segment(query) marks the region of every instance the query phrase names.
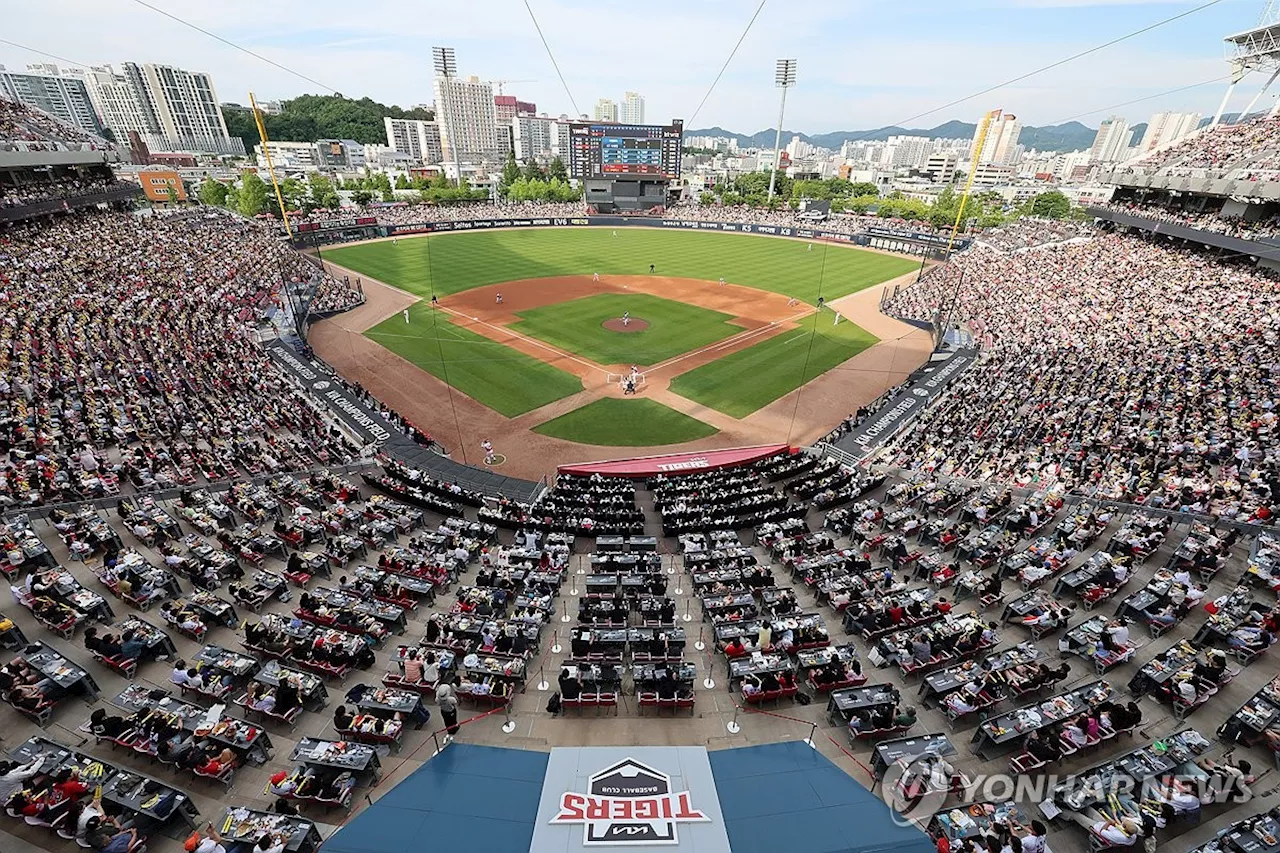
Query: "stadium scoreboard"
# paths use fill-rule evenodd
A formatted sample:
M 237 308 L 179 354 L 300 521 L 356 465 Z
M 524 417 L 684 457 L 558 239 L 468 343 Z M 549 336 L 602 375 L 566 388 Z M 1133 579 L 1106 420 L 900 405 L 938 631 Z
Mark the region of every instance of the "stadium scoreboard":
M 669 125 L 634 125 L 590 122 L 574 123 L 570 126 L 570 175 L 578 179 L 621 179 L 632 178 L 675 179 L 679 177 L 682 146 L 683 126 L 681 120 L 675 120 Z

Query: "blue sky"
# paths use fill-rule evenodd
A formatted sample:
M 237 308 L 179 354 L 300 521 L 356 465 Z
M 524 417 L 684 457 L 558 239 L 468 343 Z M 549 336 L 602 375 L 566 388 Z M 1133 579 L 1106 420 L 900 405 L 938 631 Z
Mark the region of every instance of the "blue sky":
M 680 117 L 698 127 L 717 125 L 742 132 L 761 130 L 777 121 L 772 61 L 780 57 L 799 58 L 799 84 L 788 96 L 786 128 L 815 133 L 896 123 L 1205 2 L 1153 2 L 1149 0 L 769 0 L 715 91 L 695 118 L 695 110 L 759 0 L 530 0 L 580 111 L 589 112 L 599 97 L 618 99 L 628 88 L 645 94 L 649 122 Z M 533 82 L 511 83 L 506 88 L 553 114 L 574 112 L 521 0 L 275 0 L 271 2 L 150 0 L 155 5 L 345 93 L 403 105 L 430 101 L 430 46 L 439 43 L 456 47 L 460 73 Z M 910 127 L 931 127 L 950 119 L 972 121 L 986 109 L 1003 108 L 1034 126 L 1074 118 L 1095 127 L 1109 106 L 1226 76 L 1222 37 L 1254 26 L 1264 0 L 1222 0 L 1217 5 L 1043 75 L 909 122 Z M 318 88 L 185 27 L 129 0 L 43 0 L 7 4 L 2 37 L 82 63 L 159 62 L 210 72 L 222 100 L 244 102 L 251 88 L 259 98 L 285 98 Z M 1221 81 L 1117 109 L 1135 123 L 1164 108 L 1213 112 L 1227 83 Z M 0 44 L 0 62 L 13 70 L 44 58 Z M 1240 86 L 1232 106 L 1243 107 L 1263 81 L 1255 75 Z

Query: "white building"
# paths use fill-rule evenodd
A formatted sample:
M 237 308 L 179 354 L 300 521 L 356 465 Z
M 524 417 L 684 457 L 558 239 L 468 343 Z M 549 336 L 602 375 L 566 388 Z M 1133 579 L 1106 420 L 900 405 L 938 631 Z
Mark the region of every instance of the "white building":
M 559 149 L 559 131 L 556 125 L 564 122 L 544 114 L 539 116 L 529 115 L 518 115 L 513 122 L 513 150 L 518 161 L 523 162 L 530 160 L 547 160 L 561 155 Z
M 28 73 L 13 72 L 0 70 L 0 93 L 15 101 L 50 114 L 68 124 L 93 135 L 102 135 L 103 127 L 95 111 L 83 78 L 65 75 L 54 66 L 42 64 L 37 66 L 28 66 Z
M 433 83 L 437 119 L 445 162 L 477 161 L 498 164 L 504 159 L 507 148 L 504 139 L 500 137 L 496 120 L 492 83 L 480 81 L 475 75 L 465 78 L 436 76 Z
M 639 125 L 645 123 L 645 100 L 639 93 L 627 91 L 618 109 L 618 121 L 624 124 Z
M 794 135 L 785 148 L 789 158 L 793 161 L 810 158 L 813 156 L 816 149 L 810 144 L 802 140 L 799 135 Z
M 890 151 L 889 162 L 884 164 L 894 168 L 919 168 L 925 166 L 934 151 L 934 144 L 929 138 L 920 136 L 897 135 L 888 137 L 887 146 Z
M 602 98 L 596 102 L 593 113 L 593 117 L 595 121 L 604 122 L 616 122 L 618 118 L 617 104 L 610 99 Z
M 413 161 L 428 165 L 438 163 L 443 159 L 440 128 L 437 121 L 384 117 L 384 127 L 386 134 L 388 147 L 397 152 L 409 156 Z
M 1162 112 L 1154 114 L 1151 118 L 1139 148 L 1139 154 L 1146 154 L 1157 148 L 1172 144 L 1197 129 L 1201 120 L 1201 115 L 1197 113 Z
M 958 156 L 953 153 L 935 154 L 926 159 L 925 171 L 934 183 L 949 184 L 953 182 L 959 162 Z
M 1126 120 L 1117 116 L 1112 116 L 1102 122 L 1090 150 L 1090 159 L 1094 162 L 1117 162 L 1125 159 L 1125 154 L 1130 144 L 1133 134 L 1129 129 Z
M 1011 165 L 1016 162 L 1018 150 L 1018 139 L 1021 129 L 1021 124 L 1013 114 L 1001 113 L 990 122 L 978 161 L 978 164 Z M 977 145 L 981 129 L 981 124 L 975 131 L 972 145 Z
M 205 73 L 188 71 L 167 65 L 129 63 L 118 73 L 110 66 L 94 67 L 83 74 L 90 98 L 99 116 L 121 142 L 127 142 L 129 131 L 137 132 L 150 149 L 157 151 L 184 151 L 239 155 L 245 154 L 242 140 L 230 136 L 225 125 L 211 77 Z
M 265 151 L 262 142 L 255 146 L 255 154 L 259 167 L 265 170 L 268 166 L 266 154 L 270 153 L 271 165 L 276 169 L 299 170 L 316 170 L 318 166 L 318 155 L 316 143 L 280 141 L 273 140 L 266 143 Z

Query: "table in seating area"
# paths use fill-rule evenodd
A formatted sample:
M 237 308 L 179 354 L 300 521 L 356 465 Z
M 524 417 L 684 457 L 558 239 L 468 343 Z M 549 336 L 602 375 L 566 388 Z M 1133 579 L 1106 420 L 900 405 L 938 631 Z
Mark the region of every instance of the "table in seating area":
M 774 653 L 754 653 L 729 660 L 727 681 L 728 689 L 732 690 L 734 684 L 749 675 L 754 675 L 758 676 L 767 673 L 775 673 L 789 672 L 793 670 L 793 665 L 788 655 Z
M 308 710 L 319 710 L 327 704 L 328 698 L 327 689 L 323 680 L 314 674 L 286 667 L 277 660 L 268 661 L 253 677 L 252 680 L 272 688 L 277 688 L 285 677 L 291 677 L 297 681 L 300 704 Z
M 1113 692 L 1108 682 L 1098 679 L 1048 699 L 990 717 L 981 723 L 972 736 L 971 752 L 985 759 L 991 759 L 1018 743 L 1028 734 L 1061 722 L 1086 711 L 1111 697 Z
M 1040 808 L 1050 819 L 1056 817 L 1060 807 L 1079 812 L 1089 808 L 1110 808 L 1107 798 L 1113 789 L 1112 780 L 1118 775 L 1133 781 L 1135 791 L 1147 780 L 1168 775 L 1186 762 L 1192 761 L 1210 749 L 1212 744 L 1194 729 L 1184 729 L 1159 740 L 1088 768 L 1075 772 L 1069 780 L 1055 787 Z
M 872 770 L 876 779 L 882 779 L 888 768 L 896 761 L 910 762 L 914 758 L 927 754 L 933 754 L 945 757 L 956 755 L 956 750 L 946 733 L 929 733 L 885 740 L 876 744 L 872 754 Z
M 968 838 L 981 839 L 984 835 L 997 834 L 997 826 L 1010 827 L 1030 827 L 1030 818 L 1012 801 L 998 802 L 974 802 L 939 810 L 932 818 L 926 828 L 927 835 L 936 840 L 944 836 L 950 842 L 953 850 L 960 840 Z
M 924 678 L 918 691 L 918 696 L 925 700 L 935 699 L 939 700 L 973 680 L 980 678 L 986 673 L 999 673 L 1017 666 L 1040 661 L 1045 655 L 1039 648 L 1029 643 L 1023 643 L 1013 647 L 989 654 L 981 661 L 969 660 L 955 666 L 929 673 Z
M 1261 688 L 1227 719 L 1217 731 L 1219 738 L 1230 743 L 1258 744 L 1272 753 L 1276 766 L 1280 769 L 1280 752 L 1275 751 L 1267 737 L 1267 732 L 1277 732 L 1280 727 L 1280 675 Z
M 1223 830 L 1220 830 L 1214 840 L 1191 849 L 1188 853 L 1280 853 L 1280 805 L 1269 810 L 1235 822 Z
M 246 762 L 258 766 L 264 764 L 270 759 L 273 746 L 269 735 L 264 729 L 225 714 L 214 714 L 211 710 L 174 698 L 165 692 L 139 684 L 132 684 L 112 700 L 113 704 L 132 713 L 155 709 L 176 716 L 185 731 L 230 749 Z
M 88 671 L 63 656 L 51 648 L 38 641 L 25 647 L 19 652 L 18 657 L 47 678 L 65 695 L 78 695 L 90 704 L 96 701 L 99 693 L 99 687 Z
M 351 741 L 335 741 L 312 737 L 302 737 L 289 756 L 289 760 L 308 766 L 323 767 L 351 772 L 356 779 L 372 784 L 381 777 L 381 766 L 377 750 L 372 746 Z
M 220 824 L 216 826 L 225 841 L 250 845 L 255 844 L 262 835 L 268 833 L 284 837 L 285 853 L 316 853 L 323 841 L 314 823 L 299 816 L 287 816 L 245 807 L 227 807 Z
M 827 717 L 832 725 L 842 727 L 847 726 L 859 711 L 873 711 L 878 708 L 896 705 L 901 696 L 893 684 L 883 683 L 878 684 L 838 689 L 830 692 L 827 705 Z
M 50 774 L 64 768 L 78 768 L 82 781 L 91 786 L 101 786 L 103 800 L 128 815 L 142 833 L 156 832 L 176 838 L 195 827 L 199 813 L 189 795 L 183 791 L 151 777 L 42 737 L 33 737 L 10 752 L 10 757 L 22 765 L 40 757 L 40 773 Z M 187 830 L 173 825 L 179 819 Z

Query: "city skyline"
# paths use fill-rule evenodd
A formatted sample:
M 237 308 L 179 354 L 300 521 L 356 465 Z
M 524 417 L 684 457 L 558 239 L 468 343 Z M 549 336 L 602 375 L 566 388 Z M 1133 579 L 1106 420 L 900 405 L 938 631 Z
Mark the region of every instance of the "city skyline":
M 421 19 L 390 14 L 402 4 L 381 0 L 357 8 L 318 0 L 306 16 L 232 0 L 217 7 L 173 8 L 187 20 L 356 99 L 367 96 L 384 103 L 407 106 L 432 100 L 430 62 L 422 43 L 449 44 L 458 50 L 460 75 L 521 80 L 506 89 L 550 114 L 591 114 L 599 93 L 641 92 L 650 123 L 682 118 L 688 127 L 726 127 L 749 133 L 776 123 L 765 97 L 775 56 L 795 54 L 806 58 L 798 85 L 789 98 L 787 127 L 812 134 L 895 124 L 991 85 L 1193 7 L 1196 3 L 1141 0 L 984 0 L 964 10 L 930 0 L 905 32 L 896 6 L 874 0 L 820 0 L 795 17 L 780 5 L 766 5 L 707 103 L 694 118 L 695 110 L 755 5 L 715 0 L 687 8 L 670 0 L 657 0 L 643 11 L 614 1 L 592 21 L 609 20 L 620 31 L 641 30 L 643 14 L 661 15 L 673 37 L 654 47 L 655 61 L 638 63 L 617 52 L 615 39 L 580 39 L 581 0 L 533 6 L 578 107 L 572 107 L 526 15 L 448 15 L 443 2 L 424 2 Z M 1030 80 L 908 122 L 911 127 L 931 127 L 952 119 L 974 122 L 988 109 L 1001 108 L 1035 127 L 1075 118 L 1094 128 L 1112 112 L 1135 122 L 1160 110 L 1212 114 L 1225 86 L 1221 36 L 1252 27 L 1263 5 L 1257 0 L 1227 1 Z M 78 64 L 155 63 L 198 69 L 214 77 L 223 100 L 245 102 L 250 88 L 262 99 L 283 99 L 324 90 L 138 5 L 104 10 L 60 0 L 22 7 L 8 16 L 6 37 Z M 0 46 L 0 64 L 19 72 L 29 64 L 56 60 L 12 47 Z M 1242 108 L 1263 80 L 1255 76 L 1241 86 L 1228 110 Z M 1121 108 L 1117 104 L 1196 83 L 1205 85 Z M 989 39 L 992 25 L 1000 28 L 999 50 L 975 49 L 974 39 Z M 846 34 L 857 31 L 857 50 L 851 53 Z M 59 26 L 68 18 L 80 22 L 76 29 Z

